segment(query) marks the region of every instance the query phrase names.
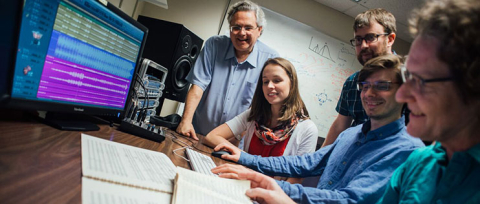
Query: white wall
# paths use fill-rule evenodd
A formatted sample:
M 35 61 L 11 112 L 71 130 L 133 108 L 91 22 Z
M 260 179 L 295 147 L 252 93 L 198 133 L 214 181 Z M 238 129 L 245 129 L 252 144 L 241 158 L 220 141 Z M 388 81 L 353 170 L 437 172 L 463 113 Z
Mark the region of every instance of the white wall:
M 137 14 L 182 24 L 205 41 L 210 37 L 217 34 L 220 27 L 223 16 L 228 4 L 228 0 L 168 0 L 168 9 L 163 8 L 149 3 L 144 3 L 142 11 Z M 166 99 L 165 100 L 160 115 L 164 116 L 175 113 L 180 103 Z M 183 105 L 181 109 L 183 110 Z
M 182 24 L 197 35 L 204 40 L 208 39 L 211 36 L 217 34 L 224 13 L 228 3 L 226 0 L 168 0 L 168 10 L 149 3 L 145 3 L 143 9 L 139 14 L 146 16 L 178 23 Z
M 143 1 L 137 0 L 108 0 L 108 2 L 117 7 L 124 12 L 135 19 L 137 18 L 138 14 L 139 11 L 143 10 L 143 5 L 144 5 Z M 135 9 L 135 13 L 134 11 Z
M 193 32 L 205 40 L 211 36 L 217 34 L 221 24 L 222 19 L 229 2 L 228 0 L 168 0 L 168 10 L 149 3 L 140 2 L 137 7 L 135 14 L 135 19 L 138 14 L 151 17 L 183 24 Z M 313 27 L 319 31 L 345 42 L 348 42 L 353 36 L 353 18 L 323 5 L 312 0 L 255 0 L 253 1 L 264 7 L 272 10 Z M 393 48 L 398 54 L 407 54 L 410 46 L 410 43 L 397 38 Z M 160 115 L 164 116 L 175 112 L 177 108 L 177 102 L 166 100 L 162 109 Z M 121 9 L 129 10 L 132 1 L 135 5 L 136 0 L 123 0 Z M 113 4 L 122 0 L 110 0 Z M 231 1 L 236 3 L 237 0 Z

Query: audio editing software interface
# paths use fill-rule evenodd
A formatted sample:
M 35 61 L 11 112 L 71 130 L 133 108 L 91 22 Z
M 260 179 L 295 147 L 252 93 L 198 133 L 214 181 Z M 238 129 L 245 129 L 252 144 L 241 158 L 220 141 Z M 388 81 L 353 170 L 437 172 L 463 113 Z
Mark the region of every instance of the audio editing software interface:
M 92 0 L 26 0 L 23 10 L 12 93 L 12 97 L 33 100 L 50 101 L 116 109 L 123 109 L 125 105 L 139 54 L 144 33 L 140 30 L 115 14 L 96 1 Z

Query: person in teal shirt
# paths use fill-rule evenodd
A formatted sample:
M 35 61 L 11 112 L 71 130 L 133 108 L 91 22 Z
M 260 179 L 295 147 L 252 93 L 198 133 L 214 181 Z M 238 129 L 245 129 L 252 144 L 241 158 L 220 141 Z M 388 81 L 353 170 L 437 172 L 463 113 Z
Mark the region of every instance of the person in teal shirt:
M 404 83 L 396 93 L 396 100 L 401 103 L 407 103 L 410 110 L 410 121 L 407 127 L 407 132 L 426 141 L 437 141 L 434 145 L 416 150 L 409 157 L 393 174 L 380 203 L 480 203 L 480 54 L 480 40 L 478 36 L 480 32 L 480 0 L 429 0 L 423 7 L 415 12 L 411 21 L 411 30 L 416 37 L 410 49 L 409 56 L 405 65 L 402 69 L 402 75 Z

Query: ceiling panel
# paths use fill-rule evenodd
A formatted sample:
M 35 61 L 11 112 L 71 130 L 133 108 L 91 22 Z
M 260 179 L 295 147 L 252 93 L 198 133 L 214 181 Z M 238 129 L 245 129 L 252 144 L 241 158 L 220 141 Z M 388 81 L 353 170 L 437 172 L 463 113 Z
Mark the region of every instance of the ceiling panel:
M 395 17 L 397 21 L 397 37 L 404 40 L 408 42 L 412 42 L 413 40 L 410 35 L 408 31 L 408 19 L 412 10 L 418 7 L 423 4 L 424 0 L 360 0 L 358 3 L 352 0 L 315 0 L 315 1 L 324 5 L 332 8 L 338 11 L 354 18 L 360 13 L 372 8 L 383 8 L 391 12 Z
M 344 12 L 347 15 L 352 16 L 350 17 L 355 18 L 358 14 L 368 10 L 369 8 L 362 6 L 364 5 L 359 4 L 358 5 Z M 352 21 L 352 27 L 353 25 L 353 19 Z
M 361 4 L 368 8 L 384 8 L 391 12 L 395 17 L 397 21 L 405 25 L 408 25 L 408 19 L 410 15 L 409 15 L 413 9 L 418 7 L 422 4 L 423 0 L 407 0 L 395 1 L 389 0 L 391 1 L 381 0 L 369 0 L 364 3 L 363 1 Z
M 332 8 L 343 13 L 345 11 L 353 7 L 357 6 L 357 3 L 349 0 L 314 0 L 322 4 Z

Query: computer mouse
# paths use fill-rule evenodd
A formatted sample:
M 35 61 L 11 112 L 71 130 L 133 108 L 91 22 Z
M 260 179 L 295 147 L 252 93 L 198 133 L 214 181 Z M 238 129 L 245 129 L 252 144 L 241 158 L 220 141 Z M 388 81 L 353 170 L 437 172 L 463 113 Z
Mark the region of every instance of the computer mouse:
M 215 151 L 210 154 L 215 157 L 221 158 L 222 155 L 226 154 L 231 155 L 231 153 L 227 151 L 222 150 L 218 151 Z

